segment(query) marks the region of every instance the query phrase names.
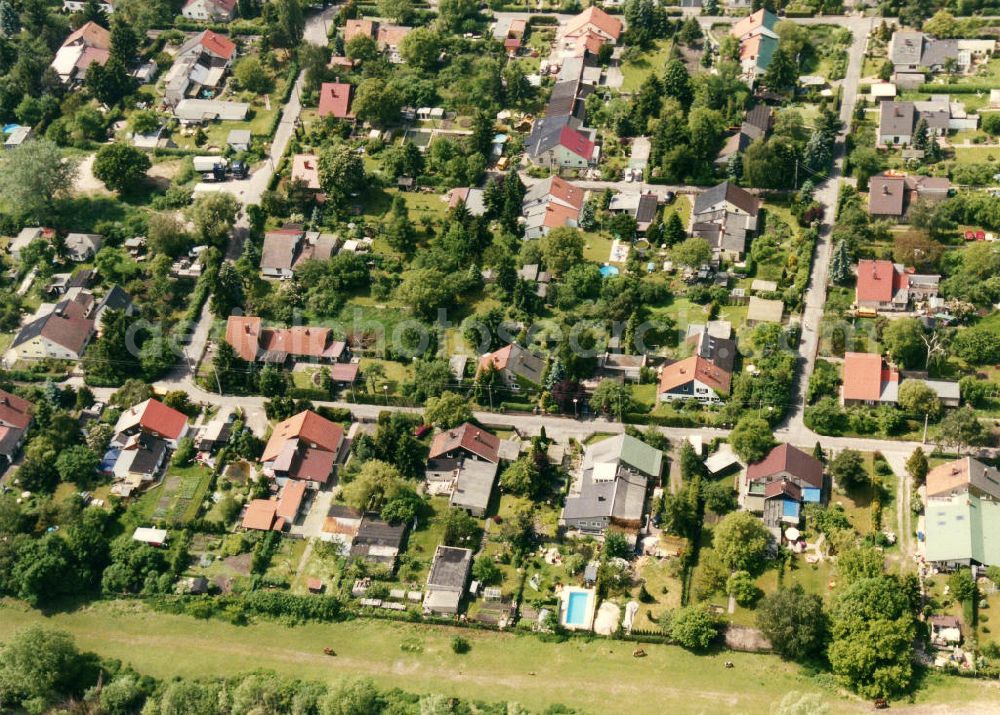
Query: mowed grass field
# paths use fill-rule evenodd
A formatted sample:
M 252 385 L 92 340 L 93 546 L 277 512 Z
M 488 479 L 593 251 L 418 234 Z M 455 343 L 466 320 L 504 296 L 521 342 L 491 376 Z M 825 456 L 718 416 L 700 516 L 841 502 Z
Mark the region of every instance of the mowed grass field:
M 332 683 L 351 677 L 367 676 L 382 686 L 482 700 L 515 701 L 535 711 L 559 702 L 585 712 L 642 714 L 734 712 L 767 714 L 788 692 L 819 693 L 834 713 L 867 712 L 871 704 L 835 694 L 830 688 L 808 678 L 797 667 L 772 656 L 729 652 L 699 656 L 671 646 L 644 645 L 648 658 L 634 659 L 631 643 L 601 639 L 545 643 L 535 637 L 370 620 L 292 627 L 273 622 L 244 626 L 151 612 L 138 602 L 100 602 L 76 611 L 46 616 L 19 603 L 0 601 L 0 642 L 27 625 L 41 624 L 71 632 L 81 648 L 128 662 L 143 673 L 159 678 L 225 676 L 261 668 L 296 677 Z M 932 712 L 934 703 L 963 712 L 990 712 L 1000 697 L 998 684 L 933 675 L 925 681 L 915 707 L 893 702 L 893 711 Z M 451 651 L 450 639 L 460 631 L 473 645 L 469 654 L 458 656 Z M 400 643 L 419 644 L 419 652 L 403 652 Z M 322 647 L 334 647 L 337 657 L 324 657 Z M 727 659 L 736 665 L 731 671 L 723 666 Z

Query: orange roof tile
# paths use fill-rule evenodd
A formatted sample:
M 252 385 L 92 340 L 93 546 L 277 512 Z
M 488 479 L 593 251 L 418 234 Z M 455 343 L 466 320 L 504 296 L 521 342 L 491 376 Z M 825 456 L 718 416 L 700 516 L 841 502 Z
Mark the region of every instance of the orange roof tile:
M 569 20 L 566 29 L 565 36 L 570 37 L 594 29 L 617 43 L 622 31 L 622 22 L 596 6 L 590 6 L 582 12 Z
M 245 361 L 252 362 L 256 360 L 258 354 L 261 331 L 261 318 L 253 316 L 228 316 L 226 331 L 226 341 L 231 345 L 238 356 Z
M 310 410 L 306 410 L 276 425 L 261 457 L 261 462 L 267 462 L 272 460 L 280 454 L 285 443 L 290 440 L 299 439 L 326 451 L 335 452 L 339 450 L 343 440 L 344 431 L 342 426 L 324 418 Z
M 661 393 L 673 390 L 695 379 L 724 395 L 729 395 L 732 376 L 730 373 L 707 360 L 698 356 L 691 357 L 678 361 L 664 367 L 660 376 L 659 390 Z
M 877 354 L 849 352 L 844 355 L 843 378 L 843 396 L 845 400 L 879 401 L 882 393 L 882 383 L 887 382 L 898 382 L 898 374 L 894 369 L 884 368 L 882 356 Z
M 332 116 L 342 119 L 350 118 L 354 116 L 350 111 L 350 107 L 352 92 L 352 85 L 345 83 L 322 83 L 320 90 L 318 117 Z
M 243 528 L 258 530 L 269 531 L 278 527 L 275 522 L 278 503 L 272 500 L 256 499 L 251 501 L 246 510 L 242 524 Z

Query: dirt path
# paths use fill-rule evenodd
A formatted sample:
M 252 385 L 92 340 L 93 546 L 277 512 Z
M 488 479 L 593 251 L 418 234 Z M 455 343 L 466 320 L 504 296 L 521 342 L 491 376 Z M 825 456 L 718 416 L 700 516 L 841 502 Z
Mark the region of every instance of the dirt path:
M 904 454 L 886 454 L 884 457 L 896 476 L 896 495 L 895 493 L 897 523 L 895 527 L 897 534 L 897 542 L 899 546 L 899 555 L 905 564 L 912 563 L 914 552 L 910 478 L 906 470 L 906 462 L 909 456 Z
M 79 165 L 76 181 L 74 183 L 74 191 L 80 193 L 86 193 L 91 194 L 95 193 L 107 195 L 111 194 L 102 182 L 95 177 L 93 173 L 93 167 L 96 154 L 89 154 Z

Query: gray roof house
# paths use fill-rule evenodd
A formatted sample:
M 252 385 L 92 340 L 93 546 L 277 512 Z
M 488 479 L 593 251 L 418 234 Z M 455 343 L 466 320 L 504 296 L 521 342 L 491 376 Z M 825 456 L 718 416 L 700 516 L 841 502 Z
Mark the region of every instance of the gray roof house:
M 427 587 L 423 603 L 423 611 L 428 614 L 453 615 L 457 613 L 465 590 L 472 564 L 473 552 L 469 549 L 439 545 L 436 549 L 427 582 Z
M 559 522 L 569 528 L 592 533 L 603 533 L 607 527 L 613 525 L 632 530 L 640 528 L 645 511 L 646 498 L 650 480 L 659 478 L 663 465 L 662 452 L 629 435 L 621 434 L 589 446 L 584 455 L 579 474 L 574 478 Z
M 382 519 L 377 513 L 364 513 L 360 525 L 351 545 L 350 557 L 388 566 L 391 570 L 395 568 L 396 560 L 404 542 L 407 530 L 407 524 L 392 524 Z
M 65 237 L 65 249 L 68 256 L 71 260 L 78 262 L 84 261 L 93 257 L 100 249 L 103 244 L 103 236 L 97 234 L 71 233 Z
M 916 121 L 916 112 L 913 102 L 893 102 L 881 102 L 880 107 L 878 137 L 878 143 L 885 145 L 909 145 L 912 141 L 912 136 Z

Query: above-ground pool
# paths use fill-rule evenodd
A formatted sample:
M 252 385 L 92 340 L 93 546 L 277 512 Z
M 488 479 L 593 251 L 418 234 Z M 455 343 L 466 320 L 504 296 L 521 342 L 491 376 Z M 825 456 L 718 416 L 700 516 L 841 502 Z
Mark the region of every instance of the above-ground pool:
M 593 627 L 596 598 L 594 589 L 587 589 L 576 587 L 569 587 L 561 593 L 562 604 L 561 613 L 561 622 L 564 627 L 575 630 L 589 630 Z
M 620 271 L 616 266 L 609 265 L 605 265 L 600 268 L 600 273 L 602 277 L 606 278 L 615 276 L 619 275 Z

